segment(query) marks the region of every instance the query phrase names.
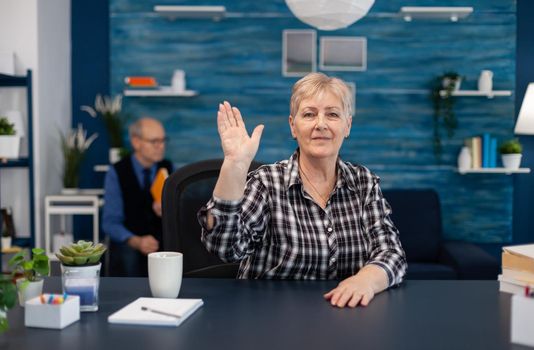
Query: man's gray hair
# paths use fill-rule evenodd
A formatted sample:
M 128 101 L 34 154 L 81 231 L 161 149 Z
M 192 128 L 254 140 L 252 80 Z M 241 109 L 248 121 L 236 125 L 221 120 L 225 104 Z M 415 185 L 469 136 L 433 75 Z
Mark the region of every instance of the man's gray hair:
M 143 119 L 140 119 L 136 121 L 129 126 L 129 135 L 130 139 L 137 137 L 141 138 L 142 136 Z

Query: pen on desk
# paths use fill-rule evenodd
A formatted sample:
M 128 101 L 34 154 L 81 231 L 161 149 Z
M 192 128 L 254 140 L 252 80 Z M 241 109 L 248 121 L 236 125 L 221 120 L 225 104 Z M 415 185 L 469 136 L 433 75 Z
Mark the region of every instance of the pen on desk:
M 170 313 L 167 312 L 154 309 L 144 306 L 143 307 L 142 305 L 141 310 L 163 315 L 177 318 L 181 318 L 181 316 L 176 314 Z

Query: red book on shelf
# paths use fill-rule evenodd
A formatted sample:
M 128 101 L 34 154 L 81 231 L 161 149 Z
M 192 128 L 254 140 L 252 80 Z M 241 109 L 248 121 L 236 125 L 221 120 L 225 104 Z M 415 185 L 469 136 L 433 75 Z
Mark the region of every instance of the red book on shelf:
M 131 87 L 156 87 L 158 86 L 157 82 L 155 78 L 150 76 L 130 76 L 125 78 L 125 83 Z

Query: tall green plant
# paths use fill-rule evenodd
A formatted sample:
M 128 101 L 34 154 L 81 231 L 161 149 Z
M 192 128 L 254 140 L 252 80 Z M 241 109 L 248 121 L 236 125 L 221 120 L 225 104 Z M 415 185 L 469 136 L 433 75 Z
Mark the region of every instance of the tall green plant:
M 121 113 L 122 103 L 122 95 L 117 95 L 113 97 L 105 96 L 98 94 L 95 99 L 94 107 L 83 105 L 80 110 L 87 111 L 94 119 L 99 114 L 101 115 L 108 134 L 110 146 L 113 148 L 123 148 L 124 145 L 122 136 L 124 123 L 125 123 L 124 117 Z
M 87 136 L 87 131 L 83 129 L 82 125 L 78 123 L 78 128 L 69 131 L 67 135 L 60 134 L 61 140 L 61 147 L 64 159 L 63 178 L 63 186 L 66 188 L 74 188 L 78 187 L 79 179 L 79 171 L 86 152 L 94 140 L 98 137 L 97 133 L 92 134 L 88 139 Z
M 13 279 L 7 276 L 0 274 L 0 334 L 8 329 L 7 311 L 15 305 L 17 296 L 16 287 Z
M 434 109 L 433 118 L 433 123 L 434 127 L 433 134 L 433 139 L 434 153 L 438 161 L 440 161 L 443 150 L 442 141 L 442 129 L 445 129 L 447 137 L 450 138 L 453 136 L 458 124 L 454 111 L 454 99 L 452 95 L 458 81 L 461 77 L 458 73 L 452 72 L 448 72 L 434 79 L 431 95 Z

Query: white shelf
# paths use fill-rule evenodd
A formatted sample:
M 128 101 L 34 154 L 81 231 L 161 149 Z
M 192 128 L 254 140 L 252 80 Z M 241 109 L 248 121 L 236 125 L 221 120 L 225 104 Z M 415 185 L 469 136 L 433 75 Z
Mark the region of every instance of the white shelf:
M 521 168 L 514 170 L 509 169 L 505 168 L 480 168 L 476 169 L 469 169 L 463 170 L 457 169 L 460 174 L 485 174 L 483 173 L 490 174 L 504 174 L 509 175 L 513 173 L 530 173 L 532 169 L 528 168 Z
M 154 8 L 154 12 L 158 13 L 172 20 L 178 18 L 188 18 L 193 19 L 210 18 L 217 21 L 225 17 L 226 9 L 224 6 L 186 6 L 164 5 L 155 5 Z
M 198 95 L 197 91 L 190 90 L 178 91 L 174 91 L 171 87 L 163 86 L 158 89 L 148 89 L 144 90 L 138 89 L 128 89 L 124 90 L 124 96 L 139 97 L 190 97 Z
M 399 14 L 403 17 L 405 21 L 409 22 L 415 19 L 448 19 L 453 22 L 456 22 L 460 19 L 466 18 L 468 16 L 473 12 L 473 7 L 427 7 L 409 6 L 401 7 Z
M 489 92 L 477 90 L 457 90 L 452 92 L 451 96 L 455 96 L 476 97 L 485 97 L 489 98 L 498 97 L 510 96 L 512 95 L 512 91 L 508 90 L 494 90 Z M 446 95 L 446 91 L 441 89 L 440 94 L 443 98 Z
M 107 172 L 109 170 L 110 166 L 111 165 L 104 164 L 106 165 L 95 165 L 93 169 L 94 169 L 95 172 Z

